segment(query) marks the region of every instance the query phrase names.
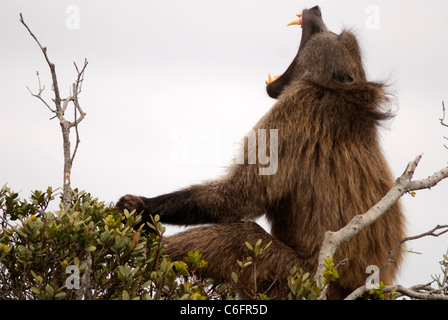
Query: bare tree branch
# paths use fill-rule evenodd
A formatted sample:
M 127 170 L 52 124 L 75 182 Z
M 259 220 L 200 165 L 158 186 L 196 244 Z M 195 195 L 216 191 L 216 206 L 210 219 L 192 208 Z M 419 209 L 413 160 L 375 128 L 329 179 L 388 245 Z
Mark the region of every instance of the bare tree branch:
M 437 225 L 437 226 L 430 230 L 421 234 L 414 236 L 407 237 L 399 241 L 395 246 L 390 252 L 387 260 L 385 264 L 380 269 L 380 273 L 384 271 L 389 265 L 393 263 L 393 257 L 397 249 L 404 243 L 408 241 L 414 240 L 429 236 L 436 237 L 438 237 L 448 232 L 448 225 Z M 442 228 L 442 231 L 438 232 L 435 231 L 441 230 Z
M 78 125 L 84 118 L 86 114 L 81 107 L 78 96 L 81 92 L 83 82 L 86 68 L 88 64 L 87 58 L 84 61 L 84 65 L 80 70 L 75 62 L 74 64 L 77 74 L 77 78 L 71 87 L 72 91 L 69 96 L 64 99 L 61 98 L 56 72 L 55 64 L 50 61 L 47 52 L 47 48 L 42 45 L 25 22 L 20 12 L 20 21 L 25 27 L 36 42 L 41 50 L 50 69 L 52 78 L 52 88 L 55 95 L 53 101 L 55 105 L 54 109 L 43 99 L 41 95 L 45 88 L 41 86 L 39 75 L 37 72 L 39 84 L 39 90 L 37 94 L 33 94 L 29 88 L 28 89 L 31 95 L 39 99 L 55 116 L 50 119 L 57 117 L 60 123 L 63 137 L 64 170 L 63 191 L 63 204 L 65 208 L 71 203 L 71 184 L 70 179 L 73 162 L 77 152 L 80 141 L 78 129 Z M 71 101 L 74 106 L 74 121 L 70 123 L 64 116 Z M 70 131 L 74 126 L 76 133 L 76 143 L 72 154 L 71 152 Z
M 47 53 L 47 48 L 42 46 L 35 35 L 34 35 L 30 29 L 24 21 L 22 14 L 20 12 L 20 21 L 26 28 L 30 34 L 39 46 L 41 50 L 44 55 L 46 61 L 49 66 L 51 72 L 53 85 L 53 89 L 55 93 L 55 99 L 53 100 L 56 106 L 56 110 L 60 110 L 61 99 L 60 96 L 57 78 L 55 69 L 55 65 L 49 60 Z
M 442 113 L 442 118 L 439 119 L 442 126 L 448 127 L 448 124 L 446 123 L 445 122 L 446 111 L 444 103 L 444 101 L 442 101 L 442 109 L 443 115 Z M 444 139 L 448 140 L 448 137 L 444 136 Z M 448 146 L 446 145 L 443 146 L 447 149 L 448 149 Z
M 442 101 L 442 112 L 443 110 L 442 118 L 439 119 L 441 124 L 442 125 L 446 127 L 448 127 L 448 124 L 444 122 L 445 120 L 445 115 L 446 111 L 444 103 L 444 101 Z
M 339 246 L 348 241 L 366 227 L 370 225 L 391 208 L 394 203 L 399 200 L 404 193 L 416 190 L 430 188 L 434 186 L 442 180 L 448 177 L 448 167 L 445 168 L 435 173 L 431 176 L 425 179 L 416 181 L 412 181 L 414 172 L 423 155 L 418 155 L 414 161 L 409 162 L 403 174 L 397 179 L 389 192 L 375 205 L 365 213 L 354 217 L 345 227 L 335 232 L 331 231 L 327 231 L 324 236 L 324 240 L 319 254 L 318 265 L 314 279 L 321 285 L 325 268 L 324 261 L 325 258 L 333 258 L 336 251 Z M 326 295 L 326 290 L 322 290 L 321 296 L 322 300 Z
M 392 292 L 395 288 L 397 293 L 398 292 L 415 299 L 436 300 L 448 300 L 448 295 L 436 294 L 445 289 L 445 288 L 434 289 L 430 286 L 431 282 L 425 285 L 416 285 L 409 288 L 406 288 L 398 284 L 396 285 L 390 285 L 385 287 L 383 292 Z M 398 242 L 389 254 L 387 261 L 380 269 L 380 273 L 384 271 L 389 265 L 393 263 L 393 256 L 397 249 L 405 242 L 418 239 L 429 236 L 438 237 L 448 232 L 448 225 L 438 225 L 430 230 L 419 235 L 407 237 Z M 364 285 L 358 288 L 345 298 L 345 300 L 354 300 L 360 298 L 365 293 L 371 291 Z M 443 283 L 447 282 L 445 277 L 442 282 Z M 445 276 L 446 278 L 446 271 Z
M 44 90 L 45 90 L 45 86 L 42 86 L 38 70 L 36 73 L 36 75 L 38 79 L 39 86 L 39 90 L 37 94 L 33 94 L 30 88 L 27 85 L 27 88 L 31 95 L 37 98 L 43 102 L 44 104 L 51 112 L 56 113 L 56 110 L 52 109 L 47 102 L 43 99 L 41 95 Z
M 443 294 L 436 293 L 436 290 L 427 285 L 417 285 L 407 288 L 401 285 L 392 285 L 384 287 L 384 292 L 391 292 L 395 290 L 405 296 L 412 298 L 424 300 L 448 300 L 448 296 Z
M 85 261 L 86 265 L 83 275 L 80 280 L 80 287 L 76 292 L 76 299 L 79 300 L 91 300 L 92 298 L 92 291 L 90 287 L 91 280 L 90 278 L 92 267 L 92 261 L 91 252 L 87 252 Z
M 78 126 L 79 122 L 83 119 L 77 120 L 77 109 L 79 108 L 74 108 L 74 124 L 76 136 L 75 148 L 70 159 L 70 166 L 74 165 L 73 164 L 73 162 L 77 152 L 79 144 L 81 141 L 79 135 Z M 82 117 L 86 116 L 84 115 L 86 114 L 82 113 Z
M 394 292 L 402 294 L 398 296 L 407 296 L 414 299 L 427 300 L 448 300 L 448 296 L 443 294 L 438 293 L 442 290 L 432 288 L 430 284 L 423 284 L 415 285 L 411 287 L 407 288 L 399 284 L 386 286 L 383 290 L 384 293 L 389 293 Z M 345 300 L 355 300 L 359 298 L 364 294 L 370 291 L 365 285 L 358 288 L 345 298 Z
M 424 189 L 429 189 L 433 187 L 439 183 L 442 180 L 448 177 L 448 167 L 442 169 L 425 179 L 414 181 L 410 181 L 406 191 L 412 191 Z

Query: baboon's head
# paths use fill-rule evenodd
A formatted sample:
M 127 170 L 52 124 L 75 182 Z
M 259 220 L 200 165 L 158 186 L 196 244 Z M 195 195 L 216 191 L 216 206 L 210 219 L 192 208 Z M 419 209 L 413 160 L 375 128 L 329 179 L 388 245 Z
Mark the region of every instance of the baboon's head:
M 350 31 L 342 31 L 339 35 L 332 32 L 328 29 L 323 21 L 320 8 L 317 6 L 310 9 L 305 9 L 299 17 L 293 24 L 298 24 L 302 25 L 303 31 L 299 49 L 297 54 L 293 61 L 283 75 L 267 86 L 267 91 L 270 97 L 277 98 L 286 86 L 293 82 L 300 80 L 304 80 L 312 82 L 325 87 L 334 88 L 342 86 L 347 86 L 366 81 L 365 72 L 362 65 L 361 53 L 355 36 Z

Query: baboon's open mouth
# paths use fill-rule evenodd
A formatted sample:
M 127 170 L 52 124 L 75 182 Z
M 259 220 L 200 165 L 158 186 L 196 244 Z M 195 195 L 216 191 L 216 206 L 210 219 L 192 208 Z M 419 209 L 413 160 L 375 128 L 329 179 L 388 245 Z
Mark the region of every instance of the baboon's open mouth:
M 316 34 L 322 32 L 329 32 L 329 31 L 322 19 L 321 10 L 319 6 L 316 6 L 310 9 L 305 9 L 300 13 L 295 16 L 299 17 L 287 24 L 287 26 L 296 25 L 300 25 L 302 29 L 302 36 L 298 52 L 295 58 L 285 72 L 280 76 L 274 77 L 268 76 L 268 81 L 266 81 L 268 95 L 273 98 L 277 98 L 281 93 L 285 86 L 290 83 L 292 72 L 294 69 L 296 61 L 299 56 L 301 51 L 312 37 Z
M 294 20 L 287 24 L 287 26 L 296 25 L 300 25 L 303 29 L 302 22 L 302 14 L 300 13 L 296 15 L 299 18 L 295 20 Z

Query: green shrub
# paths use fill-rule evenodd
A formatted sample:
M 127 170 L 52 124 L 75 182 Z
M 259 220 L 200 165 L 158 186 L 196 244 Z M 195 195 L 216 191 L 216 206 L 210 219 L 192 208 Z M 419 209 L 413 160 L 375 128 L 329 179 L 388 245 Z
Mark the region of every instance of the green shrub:
M 122 299 L 192 299 L 196 300 L 213 299 L 236 299 L 238 276 L 235 272 L 231 274 L 234 284 L 218 284 L 198 276 L 201 269 L 209 267 L 199 251 L 189 252 L 183 261 L 171 261 L 161 243 L 161 239 L 165 230 L 156 214 L 149 226 L 154 232 L 146 233 L 140 228 L 142 218 L 140 213 L 126 211 L 122 214 L 118 213 L 116 208 L 92 197 L 90 193 L 74 189 L 71 193 L 71 202 L 68 209 L 48 210 L 49 205 L 60 193 L 50 187 L 45 191 L 33 191 L 28 200 L 19 199 L 19 195 L 5 186 L 0 191 L 0 299 L 95 299 L 99 300 Z M 288 280 L 291 292 L 288 299 L 317 299 L 321 289 L 307 274 L 293 270 Z M 262 247 L 260 239 L 255 245 L 245 243 L 253 254 L 244 261 L 236 261 L 242 270 L 256 267 L 257 258 L 269 249 L 270 243 Z M 337 273 L 330 261 L 327 267 L 328 283 L 337 279 Z M 256 290 L 252 293 L 254 299 L 270 299 L 265 293 Z
M 36 191 L 31 194 L 29 201 L 19 199 L 18 194 L 3 186 L 0 193 L 0 299 L 204 299 L 209 297 L 202 281 L 193 277 L 195 271 L 206 266 L 193 252 L 186 262 L 170 261 L 160 241 L 164 228 L 156 216 L 153 220 L 154 233 L 145 234 L 140 230 L 134 230 L 135 226 L 141 223 L 141 214 L 125 212 L 123 216 L 117 213 L 115 208 L 99 201 L 84 191 L 72 190 L 72 203 L 68 210 L 60 209 L 54 212 L 47 211 L 49 204 L 58 194 L 49 187 L 46 192 Z M 86 279 L 82 278 L 85 274 L 90 276 Z

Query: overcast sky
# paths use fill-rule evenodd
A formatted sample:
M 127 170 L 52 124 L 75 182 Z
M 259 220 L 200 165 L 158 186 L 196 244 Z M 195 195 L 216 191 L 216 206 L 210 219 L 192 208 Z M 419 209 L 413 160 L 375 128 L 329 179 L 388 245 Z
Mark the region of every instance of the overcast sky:
M 268 74 L 282 74 L 296 54 L 301 35 L 300 27 L 285 27 L 303 8 L 320 5 L 328 27 L 338 34 L 344 26 L 355 30 L 363 50 L 366 69 L 370 80 L 386 81 L 392 94 L 397 115 L 381 133 L 384 150 L 396 177 L 417 154 L 425 153 L 414 177 L 423 178 L 448 165 L 448 151 L 443 147 L 448 131 L 439 124 L 443 100 L 448 101 L 448 1 L 354 1 L 264 1 L 256 0 L 126 1 L 0 0 L 0 185 L 6 184 L 26 198 L 31 190 L 61 186 L 63 162 L 60 126 L 43 104 L 29 94 L 26 87 L 37 91 L 36 70 L 47 88 L 43 95 L 49 100 L 52 96 L 50 75 L 42 53 L 19 21 L 19 12 L 44 46 L 56 66 L 62 96 L 66 96 L 76 74 L 72 61 L 81 65 L 85 57 L 89 62 L 80 101 L 87 116 L 79 127 L 81 142 L 72 172 L 72 186 L 89 191 L 99 199 L 110 202 L 127 193 L 154 196 L 220 176 L 231 162 L 236 144 L 269 109 L 276 101 L 267 96 L 264 82 Z M 419 191 L 415 198 L 405 194 L 403 201 L 408 222 L 408 235 L 419 234 L 448 221 L 447 207 L 448 182 L 443 182 L 431 191 Z M 440 273 L 438 262 L 448 247 L 446 237 L 419 240 L 408 244 L 408 248 L 422 254 L 409 254 L 398 281 L 405 285 L 429 282 L 432 274 Z

